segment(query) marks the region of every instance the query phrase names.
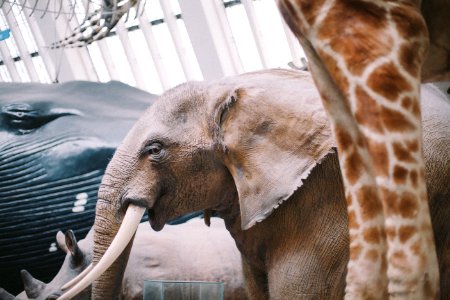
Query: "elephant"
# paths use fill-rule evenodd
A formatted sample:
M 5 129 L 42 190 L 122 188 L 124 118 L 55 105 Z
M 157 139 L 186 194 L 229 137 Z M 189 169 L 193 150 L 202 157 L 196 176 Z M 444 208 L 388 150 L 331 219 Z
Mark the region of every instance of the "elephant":
M 335 143 L 317 91 L 308 72 L 274 69 L 243 74 L 214 81 L 190 82 L 178 86 L 162 94 L 131 129 L 109 163 L 99 189 L 94 227 L 93 270 L 84 276 L 80 276 L 78 284 L 59 298 L 69 299 L 92 282 L 93 299 L 115 299 L 129 255 L 135 229 L 146 210 L 151 227 L 156 231 L 162 230 L 169 219 L 194 211 L 204 210 L 207 216 L 214 213 L 223 219 L 241 254 L 246 288 L 250 299 L 338 299 L 344 296 L 346 268 L 349 256 L 349 222 Z M 432 85 L 423 85 L 422 90 L 425 159 L 431 211 L 441 273 L 441 293 L 443 300 L 449 297 L 450 211 L 450 100 Z M 405 180 L 412 180 L 410 174 L 405 174 Z M 367 241 L 377 236 L 367 234 Z
M 72 228 L 84 236 L 94 222 L 95 206 L 98 187 L 105 169 L 115 150 L 127 132 L 142 113 L 153 101 L 156 96 L 119 82 L 99 83 L 75 81 L 61 84 L 11 83 L 0 83 L 0 274 L 0 285 L 11 292 L 16 293 L 21 290 L 20 269 L 27 268 L 38 278 L 49 280 L 55 275 L 64 257 L 57 249 L 54 239 L 55 232 Z M 125 103 L 115 99 L 126 99 Z
M 210 229 L 205 226 L 203 219 L 196 218 L 180 225 L 169 225 L 160 233 L 150 230 L 148 223 L 140 223 L 136 233 L 136 239 L 132 247 L 129 261 L 126 267 L 119 298 L 128 300 L 143 299 L 143 290 L 144 280 L 198 281 L 217 282 L 224 282 L 224 299 L 235 300 L 247 299 L 243 284 L 243 275 L 240 254 L 227 230 L 222 219 L 213 216 Z M 49 284 L 45 284 L 38 280 L 31 277 L 29 273 L 23 270 L 22 274 L 25 290 L 16 297 L 9 295 L 9 299 L 55 299 L 62 293 L 61 288 L 66 282 L 72 279 L 86 268 L 91 262 L 91 255 L 93 239 L 93 232 L 91 229 L 85 238 L 78 243 L 72 231 L 68 231 L 64 234 L 58 231 L 57 238 L 58 246 L 67 253 L 65 260 L 58 273 Z M 75 299 L 90 299 L 90 290 L 86 289 L 83 293 L 78 295 Z M 5 295 L 4 300 L 8 299 Z

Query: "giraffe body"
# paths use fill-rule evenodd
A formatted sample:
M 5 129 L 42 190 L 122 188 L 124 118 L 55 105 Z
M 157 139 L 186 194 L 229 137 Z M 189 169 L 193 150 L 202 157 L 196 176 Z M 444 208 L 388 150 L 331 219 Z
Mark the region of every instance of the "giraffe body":
M 287 22 L 300 41 L 310 62 L 310 68 L 329 116 L 338 145 L 340 163 L 346 190 L 350 235 L 350 260 L 348 266 L 346 294 L 347 299 L 411 299 L 432 299 L 438 296 L 439 273 L 426 191 L 421 134 L 419 92 L 422 67 L 429 41 L 427 27 L 416 3 L 412 1 L 392 2 L 388 1 L 298 0 L 279 0 L 280 9 Z M 441 70 L 430 68 L 430 74 L 446 73 Z

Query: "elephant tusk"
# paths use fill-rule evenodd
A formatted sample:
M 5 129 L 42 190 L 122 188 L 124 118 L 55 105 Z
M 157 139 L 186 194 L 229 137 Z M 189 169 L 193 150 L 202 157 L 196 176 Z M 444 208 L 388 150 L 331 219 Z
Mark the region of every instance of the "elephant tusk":
M 92 262 L 86 269 L 82 271 L 79 275 L 72 279 L 61 287 L 61 290 L 64 291 L 70 288 L 80 281 L 83 277 L 84 278 L 93 268 Z
M 98 263 L 93 267 L 92 271 L 87 274 L 74 286 L 60 297 L 57 299 L 62 300 L 66 300 L 71 299 L 87 287 L 107 270 L 123 251 L 136 231 L 142 217 L 145 211 L 145 208 L 136 206 L 131 203 L 128 208 L 118 232 L 108 249 Z

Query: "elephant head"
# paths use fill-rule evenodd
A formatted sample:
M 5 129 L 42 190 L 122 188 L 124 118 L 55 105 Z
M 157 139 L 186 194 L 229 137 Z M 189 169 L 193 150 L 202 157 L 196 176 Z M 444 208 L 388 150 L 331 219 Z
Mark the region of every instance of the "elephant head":
M 270 70 L 241 75 L 212 82 L 194 82 L 183 84 L 165 93 L 147 110 L 130 131 L 109 164 L 99 190 L 94 229 L 93 271 L 80 281 L 80 287 L 86 286 L 97 275 L 94 270 L 98 268 L 102 271 L 109 267 L 103 263 L 109 252 L 113 251 L 117 257 L 124 247 L 128 247 L 104 274 L 93 284 L 93 297 L 99 299 L 112 299 L 118 292 L 130 246 L 127 246 L 143 213 L 147 210 L 151 227 L 158 232 L 168 220 L 192 211 L 206 210 L 224 213 L 238 201 L 242 228 L 246 229 L 263 220 L 294 193 L 315 165 L 331 151 L 334 143 L 316 90 L 308 73 L 284 70 Z M 70 298 L 75 290 L 71 290 L 61 298 Z M 122 239 L 122 248 L 116 248 L 116 241 Z M 127 231 L 127 238 L 120 235 L 123 230 Z

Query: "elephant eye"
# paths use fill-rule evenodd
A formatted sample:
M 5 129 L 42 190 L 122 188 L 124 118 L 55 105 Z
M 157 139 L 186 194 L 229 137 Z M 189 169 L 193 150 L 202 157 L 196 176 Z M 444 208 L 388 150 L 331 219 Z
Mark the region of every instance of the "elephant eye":
M 147 147 L 146 151 L 150 157 L 154 160 L 158 160 L 162 158 L 164 153 L 164 150 L 162 144 L 158 142 L 154 142 Z

